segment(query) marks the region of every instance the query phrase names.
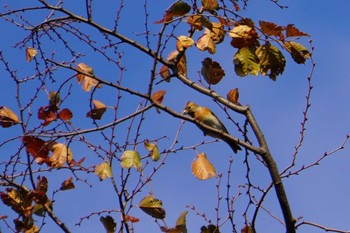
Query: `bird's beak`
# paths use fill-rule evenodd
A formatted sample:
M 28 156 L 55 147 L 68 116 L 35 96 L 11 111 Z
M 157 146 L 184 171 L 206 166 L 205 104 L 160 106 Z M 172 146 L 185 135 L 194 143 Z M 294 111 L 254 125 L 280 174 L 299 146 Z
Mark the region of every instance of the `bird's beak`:
M 188 112 L 185 108 L 182 113 L 183 114 L 188 114 Z

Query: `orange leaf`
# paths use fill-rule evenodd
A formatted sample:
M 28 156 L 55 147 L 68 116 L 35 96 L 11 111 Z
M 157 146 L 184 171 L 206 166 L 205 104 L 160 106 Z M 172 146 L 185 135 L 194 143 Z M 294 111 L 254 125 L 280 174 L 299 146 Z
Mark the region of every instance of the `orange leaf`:
M 69 121 L 73 116 L 72 112 L 69 109 L 65 108 L 66 109 L 62 109 L 58 114 L 58 118 L 59 118 L 65 121 Z
M 125 221 L 128 222 L 129 221 L 133 223 L 136 223 L 140 221 L 139 218 L 134 217 L 129 215 L 125 215 Z
M 288 26 L 287 24 L 286 31 L 286 35 L 287 37 L 302 36 L 306 36 L 310 37 L 308 36 L 311 36 L 306 33 L 302 32 L 293 25 L 294 24 L 289 24 Z
M 228 100 L 233 103 L 236 104 L 241 105 L 238 102 L 239 96 L 239 92 L 238 88 L 234 88 L 236 89 L 232 89 L 228 92 L 227 97 Z
M 218 62 L 214 61 L 211 60 L 213 59 L 206 57 L 202 62 L 202 66 L 201 73 L 207 82 L 208 84 L 212 84 L 214 85 L 221 81 L 221 80 L 225 74 L 224 70 L 223 70 Z
M 35 48 L 29 47 L 27 48 L 26 49 L 26 58 L 27 62 L 31 62 L 31 61 L 37 54 L 37 50 Z
M 54 106 L 54 110 L 51 106 L 43 106 L 39 108 L 38 113 L 38 117 L 39 119 L 44 120 L 43 126 L 46 126 L 57 119 L 57 116 L 56 111 Z
M 201 180 L 206 180 L 216 176 L 216 172 L 214 167 L 211 163 L 207 158 L 205 153 L 200 153 L 202 154 L 198 154 L 196 158 L 192 163 L 192 172 L 195 177 Z
M 93 109 L 86 114 L 86 116 L 96 120 L 100 120 L 101 119 L 103 114 L 105 113 L 106 109 L 106 105 L 103 103 L 97 100 L 92 100 L 92 101 L 94 105 L 94 109 Z
M 8 108 L 4 106 L 1 106 L 0 109 L 0 125 L 5 128 L 11 127 L 12 126 L 20 122 L 17 115 Z
M 279 26 L 272 22 L 259 21 L 260 27 L 263 33 L 269 36 L 280 36 L 282 35 L 283 27 L 281 26 Z
M 73 178 L 71 177 L 70 177 L 63 182 L 62 183 L 60 189 L 61 190 L 63 191 L 66 190 L 74 189 L 75 187 L 74 183 L 72 182 Z
M 166 93 L 166 91 L 162 90 L 160 90 L 156 92 L 152 95 L 151 99 L 155 102 L 159 104 L 161 104 L 164 98 L 164 96 Z
M 33 156 L 35 160 L 38 164 L 42 164 L 42 163 L 47 161 L 48 155 L 50 150 L 49 147 L 48 143 L 39 138 L 30 136 L 24 136 L 22 139 L 23 142 L 25 147 L 26 147 L 27 152 Z

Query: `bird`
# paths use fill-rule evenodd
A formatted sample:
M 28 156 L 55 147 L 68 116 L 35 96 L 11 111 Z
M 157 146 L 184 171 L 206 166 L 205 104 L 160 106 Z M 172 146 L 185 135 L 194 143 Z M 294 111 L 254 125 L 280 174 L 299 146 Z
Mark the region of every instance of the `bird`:
M 198 105 L 192 101 L 188 101 L 183 112 L 183 114 L 189 115 L 197 121 L 203 124 L 211 127 L 221 131 L 225 133 L 229 134 L 228 131 L 224 125 L 219 119 L 209 108 L 202 106 Z M 197 126 L 203 131 L 204 135 L 204 136 L 208 135 L 212 137 L 221 139 L 225 141 L 231 148 L 236 154 L 241 148 L 238 144 L 232 141 L 225 138 L 220 134 L 218 133 L 212 132 L 199 125 Z

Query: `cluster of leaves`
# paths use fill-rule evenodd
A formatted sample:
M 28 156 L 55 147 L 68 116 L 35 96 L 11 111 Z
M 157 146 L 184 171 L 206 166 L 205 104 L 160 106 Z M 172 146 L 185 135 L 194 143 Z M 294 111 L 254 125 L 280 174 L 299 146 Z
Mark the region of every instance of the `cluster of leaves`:
M 283 54 L 272 42 L 288 52 L 296 63 L 300 64 L 305 62 L 310 57 L 310 53 L 306 47 L 295 41 L 300 37 L 308 37 L 309 35 L 301 31 L 291 24 L 284 26 L 279 26 L 271 22 L 260 21 L 258 28 L 250 18 L 243 18 L 239 20 L 233 20 L 218 16 L 217 12 L 220 8 L 216 0 L 202 1 L 202 7 L 197 13 L 187 16 L 187 23 L 192 27 L 192 32 L 190 36 L 186 36 L 182 35 L 178 37 L 176 45 L 177 51 L 172 52 L 167 61 L 173 61 L 179 52 L 183 53 L 181 60 L 177 63 L 179 72 L 186 74 L 186 65 L 185 50 L 195 44 L 200 51 L 207 51 L 211 54 L 215 54 L 217 45 L 222 43 L 227 35 L 231 38 L 231 46 L 237 50 L 233 56 L 233 60 L 235 73 L 239 76 L 244 77 L 248 75 L 259 75 L 268 76 L 271 80 L 276 80 L 278 76 L 282 74 L 285 68 L 286 60 Z M 217 61 L 212 61 L 211 57 L 206 57 L 202 62 L 202 68 L 201 72 L 207 83 L 215 85 L 225 76 L 225 72 Z M 156 23 L 168 23 L 172 21 L 174 16 L 185 17 L 191 8 L 184 1 L 178 1 L 169 8 L 166 12 L 164 18 Z M 171 74 L 167 67 L 163 66 L 159 72 L 162 78 L 169 81 Z M 195 43 L 193 37 L 196 31 L 204 31 Z M 211 12 L 211 15 L 204 15 L 203 11 Z M 171 21 L 167 18 L 171 11 Z M 213 17 L 218 22 L 212 22 Z

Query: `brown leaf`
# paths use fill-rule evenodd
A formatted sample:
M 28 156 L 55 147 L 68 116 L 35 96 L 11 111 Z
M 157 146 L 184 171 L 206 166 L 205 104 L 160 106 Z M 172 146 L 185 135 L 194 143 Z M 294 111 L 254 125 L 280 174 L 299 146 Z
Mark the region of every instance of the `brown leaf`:
M 57 116 L 55 107 L 47 106 L 43 106 L 39 108 L 38 113 L 38 119 L 44 120 L 43 126 L 46 126 L 57 119 Z
M 202 18 L 204 16 L 197 15 L 193 15 L 188 17 L 187 18 L 187 23 L 191 26 L 197 30 L 201 31 L 202 29 L 203 31 Z
M 0 125 L 5 128 L 11 127 L 12 126 L 20 122 L 17 115 L 10 109 L 4 106 L 1 106 L 0 109 Z
M 302 32 L 292 24 L 288 24 L 290 25 L 287 25 L 286 30 L 286 36 L 288 37 L 301 36 L 305 36 L 309 37 L 310 35 L 306 33 Z
M 94 78 L 93 78 L 90 76 L 94 76 L 93 69 L 87 65 L 83 63 L 79 63 L 77 66 L 77 70 L 81 72 L 84 72 L 82 73 L 78 73 L 77 75 L 77 79 L 79 84 L 82 84 L 82 87 L 84 91 L 88 92 L 90 91 L 92 87 L 100 88 L 101 86 L 102 85 L 98 83 L 100 82 Z M 86 73 L 87 75 L 85 75 Z
M 257 45 L 258 43 L 258 35 L 254 28 L 251 27 L 247 25 L 237 25 L 239 26 L 235 26 L 229 33 L 230 37 L 232 37 L 231 44 L 233 47 L 237 48 L 248 47 L 252 47 Z
M 217 10 L 219 9 L 219 6 L 217 0 L 202 0 L 202 4 L 205 11 L 206 10 L 210 12 L 214 12 L 212 11 Z
M 205 32 L 198 40 L 197 39 L 196 46 L 199 50 L 204 51 L 209 50 L 207 51 L 211 54 L 214 54 L 216 51 L 216 46 L 210 35 L 210 32 L 206 27 Z
M 75 187 L 75 186 L 72 180 L 74 179 L 71 177 L 70 177 L 63 182 L 61 184 L 60 190 L 64 191 L 67 190 L 74 189 Z
M 225 74 L 224 70 L 223 70 L 218 62 L 212 60 L 211 58 L 207 57 L 202 62 L 202 66 L 201 73 L 207 82 L 208 84 L 212 84 L 214 85 L 220 82 L 223 77 Z
M 93 109 L 86 114 L 86 116 L 96 120 L 100 120 L 105 112 L 106 110 L 106 105 L 103 103 L 97 100 L 92 100 L 92 101 L 94 105 L 94 109 Z
M 181 52 L 182 51 L 187 48 L 191 47 L 194 43 L 193 39 L 189 37 L 185 36 L 182 35 L 177 38 L 176 46 L 177 50 Z
M 228 100 L 233 103 L 236 104 L 241 105 L 238 102 L 239 96 L 239 92 L 238 88 L 234 88 L 236 89 L 232 89 L 228 92 L 227 97 Z
M 281 26 L 279 26 L 272 22 L 259 21 L 260 27 L 263 33 L 269 36 L 276 36 L 283 37 L 282 31 L 285 29 Z
M 191 10 L 191 6 L 186 3 L 182 1 L 177 1 L 168 8 L 165 13 L 162 19 L 154 22 L 155 24 L 166 23 L 171 22 L 169 21 L 173 20 L 173 17 L 178 16 L 182 16 L 189 12 Z
M 27 62 L 31 62 L 31 61 L 37 54 L 37 50 L 35 48 L 29 47 L 27 48 L 26 49 L 26 58 Z
M 254 231 L 250 226 L 246 225 L 241 229 L 241 233 L 254 233 Z
M 139 218 L 134 217 L 126 214 L 125 217 L 125 221 L 128 222 L 129 221 L 133 223 L 136 223 L 140 221 Z
M 192 172 L 195 177 L 201 180 L 206 180 L 216 176 L 216 172 L 214 167 L 211 163 L 207 158 L 205 153 L 200 153 L 202 154 L 198 154 L 196 158 L 192 163 Z
M 64 164 L 64 163 L 68 162 L 68 163 L 73 159 L 73 155 L 71 151 L 66 145 L 61 143 L 58 143 L 52 146 L 53 153 L 49 159 L 50 165 L 53 168 L 59 168 L 63 166 Z
M 169 68 L 167 66 L 163 65 L 160 70 L 159 73 L 163 80 L 167 81 L 165 82 L 170 82 L 171 73 L 170 72 Z
M 65 108 L 66 109 L 62 109 L 58 114 L 58 118 L 62 119 L 64 121 L 69 121 L 73 116 L 72 112 L 69 109 Z
M 222 23 L 218 22 L 219 23 L 212 23 L 212 30 L 210 32 L 210 36 L 214 43 L 217 44 L 221 43 L 224 40 L 225 36 L 224 25 Z
M 31 136 L 24 136 L 22 139 L 23 142 L 27 152 L 33 156 L 35 160 L 38 164 L 41 164 L 47 161 L 48 156 L 50 149 L 50 144 L 43 140 L 39 138 Z
M 187 65 L 186 56 L 187 55 L 183 54 L 177 64 L 178 72 L 179 72 L 185 75 L 187 74 Z M 171 62 L 174 62 L 177 57 L 179 53 L 176 49 L 175 51 L 172 52 L 168 55 L 167 60 Z
M 156 92 L 152 95 L 151 99 L 155 102 L 159 104 L 161 104 L 164 98 L 164 96 L 166 93 L 166 91 L 164 90 L 160 90 Z

